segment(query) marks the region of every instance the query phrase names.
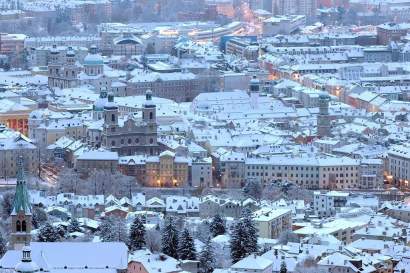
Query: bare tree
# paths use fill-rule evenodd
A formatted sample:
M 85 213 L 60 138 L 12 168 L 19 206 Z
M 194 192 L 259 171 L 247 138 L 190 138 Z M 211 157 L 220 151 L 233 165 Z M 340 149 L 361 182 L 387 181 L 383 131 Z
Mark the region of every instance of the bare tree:
M 316 261 L 313 257 L 310 256 L 301 261 L 296 265 L 294 273 L 325 273 L 326 271 L 322 268 L 319 267 Z
M 68 168 L 64 168 L 60 173 L 57 182 L 57 188 L 59 192 L 71 192 L 76 194 L 79 193 L 79 189 L 81 186 L 80 181 L 81 183 L 81 180 L 79 174 L 73 169 Z
M 290 230 L 286 230 L 279 235 L 278 240 L 281 244 L 288 244 L 286 243 L 291 242 L 298 243 L 299 242 L 299 238 L 298 237 L 295 233 Z
M 145 237 L 146 247 L 152 252 L 156 252 L 160 251 L 161 247 L 161 234 L 159 230 L 159 226 L 158 228 L 149 230 L 147 230 Z

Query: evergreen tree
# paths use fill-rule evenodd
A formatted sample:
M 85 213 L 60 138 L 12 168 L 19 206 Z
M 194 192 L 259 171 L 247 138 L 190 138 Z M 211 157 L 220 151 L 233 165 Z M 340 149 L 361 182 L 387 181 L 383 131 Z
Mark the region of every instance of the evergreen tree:
M 258 251 L 258 231 L 254 222 L 252 212 L 247 207 L 243 212 L 241 220 L 245 229 L 246 237 L 245 237 L 243 242 L 245 247 L 246 253 L 249 255 L 253 253 L 257 253 Z
M 244 258 L 248 256 L 247 251 L 244 244 L 246 235 L 246 229 L 243 225 L 243 222 L 240 220 L 233 225 L 232 230 L 230 241 L 231 258 L 233 263 L 235 263 Z
M 225 226 L 225 222 L 219 214 L 216 214 L 213 218 L 210 224 L 210 231 L 213 237 L 217 237 L 216 236 L 225 234 L 226 230 Z
M 253 253 L 258 253 L 258 248 L 257 241 L 258 237 L 257 232 L 258 232 L 252 217 L 252 213 L 249 209 L 245 209 L 242 214 L 242 218 L 235 223 L 233 227 L 230 241 L 231 255 L 232 261 L 235 263 L 240 260 Z
M 35 228 L 37 228 L 44 224 L 48 219 L 46 212 L 42 208 L 38 207 L 35 207 L 33 208 L 32 223 Z
M 178 255 L 179 259 L 184 260 L 196 260 L 196 252 L 193 238 L 192 237 L 188 230 L 188 229 L 185 228 L 179 237 L 178 248 Z
M 165 254 L 176 259 L 178 259 L 178 252 L 177 254 L 178 246 L 178 232 L 173 222 L 172 218 L 168 218 L 163 229 L 161 239 L 161 251 Z
M 48 222 L 46 222 L 39 230 L 39 232 L 37 236 L 38 241 L 41 242 L 55 242 L 60 240 L 60 236 L 56 228 L 55 228 Z
M 284 261 L 282 261 L 280 267 L 280 271 L 278 272 L 283 273 L 287 273 L 287 269 L 286 265 Z
M 113 218 L 111 217 L 107 217 L 102 220 L 100 225 L 98 228 L 98 233 L 97 233 L 100 237 L 101 241 L 106 242 L 114 241 L 115 236 L 114 235 L 112 228 L 114 224 Z
M 214 251 L 211 243 L 210 238 L 209 238 L 200 253 L 199 258 L 199 273 L 212 273 L 214 270 L 215 262 Z
M 67 236 L 65 227 L 61 225 L 59 225 L 55 228 L 57 232 L 61 238 L 66 238 L 66 236 Z
M 9 191 L 5 193 L 4 193 L 1 199 L 1 206 L 0 206 L 2 214 L 2 217 L 5 219 L 9 217 L 11 213 L 13 204 L 14 197 L 14 193 L 13 193 Z
M 140 217 L 135 217 L 132 224 L 130 228 L 128 242 L 128 244 L 130 251 L 134 251 L 140 249 L 146 244 L 145 239 L 146 230 L 142 220 Z
M 77 219 L 73 218 L 72 218 L 69 225 L 68 224 L 67 230 L 69 233 L 76 232 L 82 232 L 82 230 L 80 226 L 80 224 Z
M 112 217 L 107 217 L 100 223 L 98 234 L 103 242 L 113 242 L 117 241 L 126 242 L 127 240 L 127 233 L 125 227 L 125 222 L 122 218 Z
M 0 233 L 0 258 L 6 253 L 7 249 L 6 242 L 3 237 L 2 233 Z

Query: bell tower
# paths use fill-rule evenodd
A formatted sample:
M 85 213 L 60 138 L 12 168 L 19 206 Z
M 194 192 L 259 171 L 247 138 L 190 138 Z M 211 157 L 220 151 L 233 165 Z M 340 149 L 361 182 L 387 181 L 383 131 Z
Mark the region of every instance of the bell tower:
M 147 90 L 146 93 L 146 98 L 145 102 L 143 106 L 142 117 L 143 115 L 143 121 L 147 123 L 148 124 L 156 123 L 156 106 L 154 102 L 152 100 L 152 92 L 151 90 Z
M 259 79 L 258 79 L 255 74 L 251 80 L 250 79 L 249 88 L 250 102 L 252 109 L 254 109 L 258 108 L 258 104 L 260 89 L 261 84 Z
M 331 135 L 331 129 L 329 111 L 329 103 L 330 99 L 329 95 L 325 94 L 321 94 L 319 97 L 319 113 L 317 117 L 317 133 L 318 137 L 326 137 Z
M 157 132 L 156 108 L 156 106 L 152 99 L 152 91 L 147 89 L 146 94 L 146 99 L 143 105 L 142 114 L 142 121 L 146 123 L 144 140 L 145 146 L 144 150 L 146 154 L 154 155 L 158 153 Z
M 12 208 L 11 217 L 11 223 L 12 231 L 10 237 L 10 244 L 13 249 L 22 249 L 25 245 L 29 244 L 31 240 L 32 218 L 32 213 L 30 201 L 25 178 L 24 173 L 24 167 L 23 156 L 18 157 L 17 166 L 18 167 L 17 174 L 17 181 L 15 194 Z

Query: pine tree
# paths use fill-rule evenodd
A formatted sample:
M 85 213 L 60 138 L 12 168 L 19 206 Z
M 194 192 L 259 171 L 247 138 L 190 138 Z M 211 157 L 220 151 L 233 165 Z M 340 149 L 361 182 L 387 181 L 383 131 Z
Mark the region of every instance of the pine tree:
M 6 243 L 6 242 L 3 237 L 2 233 L 0 233 L 0 258 L 5 254 L 7 250 Z
M 161 251 L 165 254 L 176 259 L 178 259 L 178 252 L 177 254 L 178 246 L 178 232 L 173 222 L 172 218 L 168 218 L 163 229 L 161 239 Z
M 115 241 L 115 237 L 113 231 L 114 221 L 112 217 L 108 217 L 103 219 L 99 227 L 98 228 L 98 234 L 100 237 L 101 241 L 106 242 Z
M 244 258 L 247 256 L 247 251 L 244 243 L 245 241 L 245 237 L 247 236 L 246 232 L 246 228 L 243 226 L 243 222 L 240 220 L 233 225 L 232 230 L 230 241 L 231 258 L 233 263 L 235 263 Z
M 69 225 L 68 224 L 67 230 L 69 233 L 78 232 L 82 232 L 82 230 L 80 226 L 80 224 L 76 218 L 72 218 Z
M 125 223 L 124 219 L 120 218 L 112 217 L 107 217 L 100 223 L 98 234 L 103 242 L 115 242 L 117 241 L 126 242 L 128 237 L 127 238 L 127 233 L 125 227 Z
M 128 242 L 128 244 L 130 251 L 134 251 L 140 249 L 146 244 L 145 239 L 146 230 L 142 220 L 140 217 L 135 217 L 132 224 L 130 228 Z
M 66 236 L 67 236 L 65 227 L 61 225 L 59 225 L 56 227 L 55 228 L 61 239 L 62 238 L 66 238 Z
M 178 248 L 178 255 L 179 259 L 184 260 L 196 260 L 196 252 L 193 238 L 192 237 L 188 230 L 188 229 L 185 228 L 179 237 Z
M 243 212 L 241 220 L 245 229 L 246 236 L 244 239 L 244 244 L 246 252 L 249 255 L 253 253 L 257 253 L 258 251 L 258 231 L 256 227 L 255 223 L 253 220 L 252 212 L 247 207 Z
M 209 238 L 205 244 L 199 256 L 199 268 L 198 272 L 201 273 L 212 273 L 214 270 L 215 263 L 214 250 L 211 243 L 210 238 Z
M 280 271 L 278 272 L 283 273 L 287 273 L 287 269 L 286 265 L 284 261 L 282 261 L 280 267 Z
M 60 240 L 60 236 L 56 228 L 55 228 L 48 222 L 46 222 L 40 229 L 37 238 L 39 242 L 55 242 Z
M 210 231 L 213 237 L 217 237 L 216 236 L 225 234 L 226 230 L 225 226 L 225 222 L 219 214 L 216 214 L 213 218 L 210 224 Z
M 32 218 L 32 223 L 35 228 L 37 228 L 44 224 L 48 219 L 47 213 L 42 208 L 38 207 L 34 207 L 33 209 Z

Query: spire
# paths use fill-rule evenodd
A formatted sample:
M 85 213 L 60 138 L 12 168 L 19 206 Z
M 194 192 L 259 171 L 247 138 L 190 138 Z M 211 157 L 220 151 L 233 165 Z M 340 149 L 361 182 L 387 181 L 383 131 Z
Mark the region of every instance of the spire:
M 24 212 L 24 214 L 29 215 L 31 215 L 31 206 L 25 178 L 24 171 L 23 157 L 19 155 L 17 163 L 17 179 L 16 190 L 13 203 L 13 207 L 11 215 L 16 215 L 20 212 Z

